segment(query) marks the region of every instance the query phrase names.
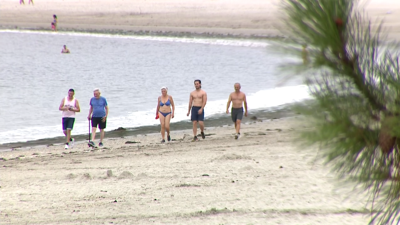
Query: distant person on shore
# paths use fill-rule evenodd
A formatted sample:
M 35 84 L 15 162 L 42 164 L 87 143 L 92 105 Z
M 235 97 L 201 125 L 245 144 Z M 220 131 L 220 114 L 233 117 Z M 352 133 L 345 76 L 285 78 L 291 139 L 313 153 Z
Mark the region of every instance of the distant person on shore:
M 25 4 L 24 0 L 20 0 L 20 4 L 24 4 L 25 6 Z
M 54 31 L 57 31 L 58 21 L 57 17 L 54 13 L 53 18 L 52 27 L 52 29 L 54 24 Z
M 189 116 L 191 110 L 191 120 L 193 124 L 193 131 L 194 137 L 192 141 L 196 141 L 198 140 L 197 135 L 197 123 L 199 123 L 202 139 L 205 139 L 204 128 L 204 108 L 206 104 L 207 100 L 207 95 L 205 91 L 201 89 L 201 80 L 196 79 L 194 83 L 196 90 L 192 91 L 190 94 L 189 104 L 187 116 Z
M 71 147 L 73 147 L 74 143 L 74 138 L 71 138 L 71 131 L 72 131 L 75 120 L 75 114 L 76 112 L 80 112 L 80 108 L 78 100 L 74 97 L 74 89 L 69 89 L 68 94 L 64 99 L 63 98 L 59 107 L 59 110 L 62 111 L 62 124 L 63 132 L 66 137 L 65 149 L 69 148 L 71 142 Z
M 70 50 L 66 47 L 68 46 L 64 45 L 62 50 L 61 53 L 70 53 Z
M 55 25 L 53 21 L 51 24 L 51 27 L 52 31 L 55 31 Z
M 92 136 L 89 145 L 93 147 L 95 146 L 94 140 L 95 140 L 97 126 L 100 130 L 100 138 L 99 147 L 103 147 L 104 131 L 105 127 L 106 129 L 106 123 L 109 110 L 108 104 L 106 98 L 105 98 L 99 95 L 101 95 L 100 89 L 96 88 L 93 92 L 95 96 L 91 98 L 90 103 L 90 107 L 89 111 L 88 120 L 91 120 L 92 128 Z
M 166 87 L 162 87 L 161 90 L 162 95 L 158 97 L 157 111 L 156 112 L 157 117 L 155 118 L 159 117 L 161 128 L 161 133 L 162 139 L 161 143 L 165 143 L 165 130 L 167 133 L 167 138 L 168 142 L 171 141 L 170 132 L 170 122 L 171 118 L 174 118 L 175 107 L 174 102 L 172 96 L 168 95 L 168 88 Z M 172 109 L 171 111 L 171 107 L 172 105 Z
M 235 92 L 232 92 L 229 96 L 226 109 L 226 113 L 229 114 L 229 108 L 232 101 L 231 117 L 233 122 L 234 122 L 236 131 L 235 138 L 235 139 L 239 139 L 240 135 L 240 129 L 241 123 L 243 116 L 243 104 L 244 106 L 244 114 L 247 118 L 248 113 L 247 110 L 247 102 L 245 93 L 244 93 L 240 91 L 241 87 L 240 83 L 235 83 L 234 86 Z

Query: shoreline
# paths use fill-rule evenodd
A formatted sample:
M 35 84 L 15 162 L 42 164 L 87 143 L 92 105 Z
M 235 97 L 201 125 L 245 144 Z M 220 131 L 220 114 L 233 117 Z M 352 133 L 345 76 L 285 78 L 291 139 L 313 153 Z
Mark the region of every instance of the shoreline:
M 255 32 L 251 34 L 236 33 L 224 33 L 209 31 L 204 31 L 202 28 L 197 31 L 187 31 L 183 28 L 180 30 L 170 30 L 166 31 L 160 30 L 137 30 L 115 29 L 61 29 L 56 32 L 50 30 L 43 27 L 27 28 L 14 27 L 4 26 L 0 25 L 0 31 L 24 31 L 56 33 L 70 33 L 95 34 L 131 36 L 144 36 L 159 37 L 182 38 L 201 38 L 224 39 L 247 40 L 281 40 L 287 38 L 287 36 L 280 34 L 269 34 L 267 33 L 263 34 L 259 32 Z
M 244 117 L 242 124 L 247 125 L 256 122 L 279 119 L 295 116 L 296 114 L 290 110 L 290 105 L 283 105 L 283 106 L 264 109 L 259 109 L 250 111 L 251 113 L 248 117 Z M 24 149 L 43 147 L 48 147 L 62 145 L 65 141 L 65 137 L 60 135 L 60 136 L 49 138 L 20 142 L 16 142 L 0 144 L 0 152 L 9 151 L 16 151 Z M 113 130 L 105 131 L 105 140 L 115 138 L 121 138 L 137 136 L 137 135 L 160 134 L 160 125 L 149 125 L 151 126 L 131 127 L 120 127 Z M 216 127 L 221 127 L 232 126 L 233 124 L 229 115 L 221 114 L 206 118 L 205 123 L 205 129 L 212 129 Z M 179 122 L 171 123 L 171 134 L 178 132 L 178 133 L 192 128 L 192 123 L 189 121 L 181 121 Z M 72 135 L 76 142 L 84 142 L 88 140 L 88 134 L 80 134 L 76 135 Z M 97 131 L 96 137 L 97 135 L 97 141 L 99 138 L 99 134 Z M 173 140 L 177 138 L 172 137 Z

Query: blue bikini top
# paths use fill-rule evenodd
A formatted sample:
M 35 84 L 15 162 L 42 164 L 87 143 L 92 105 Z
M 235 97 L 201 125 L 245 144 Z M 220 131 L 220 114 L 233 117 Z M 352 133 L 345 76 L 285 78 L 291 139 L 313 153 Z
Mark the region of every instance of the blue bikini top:
M 160 99 L 160 106 L 165 106 L 163 105 L 170 106 L 170 100 L 168 99 L 166 103 L 163 103 Z

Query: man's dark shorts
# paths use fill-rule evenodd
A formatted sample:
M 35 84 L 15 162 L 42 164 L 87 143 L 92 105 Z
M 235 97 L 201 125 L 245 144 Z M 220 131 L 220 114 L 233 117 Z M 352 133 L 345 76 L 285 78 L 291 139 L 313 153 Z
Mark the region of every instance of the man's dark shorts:
M 231 113 L 232 121 L 235 122 L 238 120 L 242 120 L 243 116 L 243 107 L 241 108 L 233 108 L 231 109 Z
M 198 112 L 201 108 L 202 107 L 193 106 L 191 112 L 191 121 L 204 121 L 204 109 L 203 109 L 201 114 L 198 113 Z
M 102 117 L 92 117 L 91 121 L 92 123 L 92 127 L 98 127 L 100 129 L 105 129 L 106 127 L 106 121 L 104 122 L 102 121 Z
M 63 117 L 62 120 L 62 126 L 63 130 L 72 130 L 73 128 L 74 123 L 75 119 L 76 118 L 67 117 Z

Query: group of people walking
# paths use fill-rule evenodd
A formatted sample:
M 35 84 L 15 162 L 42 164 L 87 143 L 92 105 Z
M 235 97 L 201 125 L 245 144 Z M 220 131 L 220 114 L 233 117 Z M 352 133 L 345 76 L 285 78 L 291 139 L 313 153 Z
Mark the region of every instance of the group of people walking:
M 95 147 L 95 138 L 97 127 L 100 131 L 100 141 L 98 145 L 99 147 L 103 147 L 104 132 L 109 111 L 107 100 L 103 97 L 101 95 L 100 89 L 96 88 L 93 92 L 94 96 L 90 101 L 90 107 L 87 119 L 90 121 L 92 129 L 92 135 L 89 141 L 89 146 Z M 191 115 L 191 119 L 193 127 L 193 142 L 198 140 L 197 134 L 198 126 L 199 125 L 201 138 L 205 140 L 204 125 L 205 108 L 207 101 L 207 94 L 201 87 L 201 80 L 196 79 L 194 82 L 195 90 L 190 93 L 189 103 L 187 116 Z M 172 96 L 168 94 L 168 87 L 161 87 L 161 96 L 158 97 L 156 111 L 156 119 L 159 119 L 161 127 L 161 143 L 163 143 L 171 141 L 170 130 L 170 121 L 175 115 L 175 104 Z M 73 89 L 68 90 L 68 96 L 62 99 L 59 109 L 62 113 L 62 124 L 63 132 L 66 138 L 65 150 L 74 145 L 74 138 L 71 137 L 71 132 L 73 128 L 75 120 L 75 113 L 80 112 L 80 108 L 78 100 L 74 98 L 75 93 Z M 243 117 L 248 115 L 246 95 L 241 91 L 241 85 L 238 83 L 234 83 L 234 91 L 229 96 L 226 108 L 226 113 L 229 114 L 229 108 L 232 102 L 231 117 L 235 125 L 235 139 L 239 139 L 241 122 Z

